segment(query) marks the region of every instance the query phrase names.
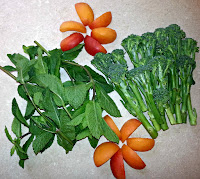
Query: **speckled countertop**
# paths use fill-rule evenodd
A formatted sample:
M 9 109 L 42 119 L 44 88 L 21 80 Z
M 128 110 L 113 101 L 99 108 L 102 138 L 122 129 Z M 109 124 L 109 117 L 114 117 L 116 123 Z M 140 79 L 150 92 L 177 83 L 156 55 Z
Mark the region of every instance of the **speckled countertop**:
M 66 179 L 98 179 L 114 178 L 109 167 L 109 162 L 98 168 L 96 168 L 93 162 L 93 150 L 90 146 L 87 140 L 83 140 L 75 145 L 73 151 L 66 155 L 63 149 L 55 142 L 52 147 L 47 150 L 42 154 L 34 155 L 32 149 L 28 151 L 30 159 L 25 162 L 25 169 L 18 167 L 18 156 L 15 155 L 10 157 L 10 149 L 12 145 L 7 139 L 4 133 L 5 124 L 10 129 L 12 120 L 11 105 L 12 100 L 15 96 L 21 109 L 25 108 L 24 100 L 20 99 L 17 93 L 17 84 L 0 70 L 0 171 L 0 178 L 5 179 L 15 178 L 26 179 L 55 179 L 53 178 Z M 62 22 L 68 20 L 80 21 L 75 11 L 74 4 L 81 1 L 73 0 L 19 0 L 0 0 L 0 65 L 4 66 L 11 63 L 5 54 L 12 53 L 22 53 L 22 45 L 32 45 L 34 40 L 38 41 L 48 49 L 58 48 L 61 40 L 69 33 L 61 33 L 58 28 Z M 91 1 L 85 0 L 93 9 L 96 17 L 107 11 L 111 11 L 113 16 L 113 20 L 109 27 L 116 30 L 118 36 L 114 43 L 105 46 L 108 52 L 120 47 L 121 40 L 131 33 L 137 34 L 141 34 L 148 31 L 154 31 L 155 28 L 168 26 L 170 24 L 175 23 L 179 24 L 186 33 L 188 37 L 192 37 L 200 43 L 200 0 L 99 0 Z M 197 67 L 194 72 L 194 78 L 197 84 L 192 87 L 192 102 L 198 113 L 198 125 L 192 127 L 188 124 L 169 126 L 171 128 L 164 132 L 159 132 L 155 147 L 149 152 L 140 153 L 147 166 L 143 171 L 135 170 L 131 168 L 125 163 L 125 167 L 127 179 L 137 178 L 142 179 L 190 179 L 196 179 L 200 178 L 200 106 L 200 57 L 198 53 L 196 60 L 197 60 Z M 126 120 L 133 117 L 122 107 L 117 94 L 114 91 L 111 95 L 121 110 L 122 118 L 113 118 L 120 128 Z M 76 61 L 82 64 L 90 64 L 91 57 L 83 50 Z M 136 136 L 148 137 L 147 132 L 141 127 L 133 134 Z M 102 138 L 99 143 L 101 143 L 106 140 Z

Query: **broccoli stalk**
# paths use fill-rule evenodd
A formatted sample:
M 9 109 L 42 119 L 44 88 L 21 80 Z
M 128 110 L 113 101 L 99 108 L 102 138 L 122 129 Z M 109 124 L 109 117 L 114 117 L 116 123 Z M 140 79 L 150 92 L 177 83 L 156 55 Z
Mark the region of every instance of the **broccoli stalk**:
M 91 63 L 107 77 L 108 81 L 113 84 L 114 87 L 121 97 L 124 105 L 128 110 L 132 114 L 139 119 L 152 138 L 156 138 L 158 134 L 157 132 L 147 119 L 143 113 L 141 106 L 143 102 L 142 97 L 137 88 L 137 91 L 133 90 L 135 89 L 134 83 L 133 83 L 126 78 L 127 72 L 127 66 L 126 62 L 124 58 L 124 54 L 123 50 L 122 50 L 116 49 L 118 50 L 115 50 L 111 53 L 105 54 L 101 53 L 97 53 Z M 130 83 L 131 85 L 128 84 Z

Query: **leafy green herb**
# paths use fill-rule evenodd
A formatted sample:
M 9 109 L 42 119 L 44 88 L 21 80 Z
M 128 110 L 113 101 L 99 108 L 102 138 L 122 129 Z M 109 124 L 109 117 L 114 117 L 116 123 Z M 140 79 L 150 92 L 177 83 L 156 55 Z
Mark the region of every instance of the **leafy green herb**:
M 7 55 L 15 67 L 10 66 L 0 67 L 0 69 L 7 74 L 17 82 L 19 83 L 18 90 L 18 95 L 27 102 L 26 107 L 25 114 L 22 113 L 15 98 L 12 100 L 12 112 L 14 116 L 12 124 L 12 131 L 15 135 L 14 139 L 10 135 L 7 128 L 5 128 L 5 132 L 8 139 L 13 145 L 10 152 L 12 156 L 15 152 L 19 157 L 19 165 L 24 169 L 24 163 L 28 158 L 27 151 L 31 145 L 35 154 L 41 153 L 51 147 L 56 137 L 58 145 L 62 147 L 67 153 L 72 150 L 77 141 L 88 138 L 90 144 L 93 148 L 97 146 L 98 141 L 102 135 L 113 142 L 119 142 L 119 138 L 115 134 L 108 126 L 102 117 L 102 111 L 104 110 L 114 116 L 120 116 L 120 113 L 113 101 L 107 94 L 113 90 L 112 86 L 108 84 L 104 77 L 96 73 L 89 66 L 82 66 L 74 62 L 73 61 L 81 51 L 83 47 L 83 44 L 63 53 L 61 49 L 55 49 L 48 51 L 35 40 L 36 46 L 23 46 L 24 52 L 30 57 L 28 58 L 20 54 Z M 63 68 L 71 81 L 65 80 L 60 72 Z M 23 127 L 28 128 L 28 132 L 24 133 Z M 13 71 L 17 71 L 17 78 L 12 73 Z

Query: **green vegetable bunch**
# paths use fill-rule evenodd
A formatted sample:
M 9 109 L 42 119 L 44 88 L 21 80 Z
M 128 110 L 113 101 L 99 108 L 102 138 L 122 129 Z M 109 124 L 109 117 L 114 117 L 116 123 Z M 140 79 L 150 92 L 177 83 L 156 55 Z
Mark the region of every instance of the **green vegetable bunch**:
M 196 66 L 195 59 L 195 53 L 198 52 L 197 42 L 191 38 L 187 38 L 185 33 L 177 24 L 172 24 L 165 28 L 159 28 L 152 32 L 148 32 L 141 35 L 142 36 L 131 34 L 120 43 L 125 50 L 119 49 L 107 54 L 97 53 L 91 63 L 106 76 L 108 81 L 113 85 L 114 89 L 118 92 L 121 97 L 123 104 L 127 110 L 141 121 L 153 139 L 156 138 L 160 129 L 167 130 L 168 126 L 167 117 L 172 125 L 180 123 L 186 123 L 188 115 L 191 126 L 196 124 L 197 117 L 195 109 L 193 109 L 191 102 L 190 90 L 194 82 L 192 74 Z M 130 60 L 133 65 L 133 69 L 129 70 L 126 63 L 125 56 L 126 52 Z M 148 113 L 147 117 L 143 114 L 146 112 Z
M 35 154 L 42 153 L 52 145 L 56 138 L 57 142 L 67 153 L 72 150 L 77 141 L 88 137 L 89 142 L 94 149 L 97 145 L 99 139 L 103 134 L 108 140 L 119 143 L 119 139 L 115 133 L 109 127 L 102 117 L 102 111 L 104 110 L 111 115 L 117 117 L 121 116 L 117 107 L 108 94 L 113 90 L 112 86 L 107 83 L 103 76 L 99 75 L 88 66 L 82 66 L 72 61 L 79 55 L 83 47 L 81 44 L 68 51 L 64 52 L 60 49 L 56 49 L 48 51 L 42 47 L 39 43 L 35 41 L 36 46 L 23 46 L 26 56 L 19 54 L 9 54 L 8 57 L 15 66 L 5 66 L 0 68 L 11 77 L 19 84 L 18 89 L 19 96 L 23 98 L 27 103 L 26 107 L 25 114 L 22 113 L 15 98 L 12 100 L 12 112 L 14 116 L 12 124 L 12 132 L 16 135 L 13 137 L 5 127 L 6 136 L 13 145 L 11 152 L 11 156 L 16 152 L 19 157 L 19 165 L 24 168 L 24 161 L 28 159 L 27 150 L 32 145 Z M 11 72 L 16 71 L 18 75 L 14 76 Z M 68 77 L 66 80 L 66 74 Z

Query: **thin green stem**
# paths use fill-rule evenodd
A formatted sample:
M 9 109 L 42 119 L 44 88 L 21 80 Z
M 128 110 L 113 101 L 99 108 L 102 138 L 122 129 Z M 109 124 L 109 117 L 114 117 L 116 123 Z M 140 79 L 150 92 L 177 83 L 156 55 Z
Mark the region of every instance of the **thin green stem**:
M 45 115 L 43 115 L 43 114 L 36 105 L 32 99 L 30 94 L 29 93 L 28 88 L 27 90 L 26 84 L 23 84 L 23 86 L 27 94 L 29 99 L 38 113 L 48 122 L 53 126 L 55 125 L 51 122 L 51 121 L 47 119 Z
M 28 135 L 32 133 L 28 132 L 23 135 L 19 137 L 21 138 L 19 139 L 22 139 Z
M 51 56 L 49 53 L 39 42 L 35 41 L 33 42 L 38 46 L 49 56 Z
M 59 130 L 57 130 L 56 133 L 61 136 L 66 140 L 72 145 L 74 145 L 74 143 L 65 135 Z
M 16 77 L 8 71 L 6 70 L 1 66 L 0 65 L 0 69 L 12 78 L 16 81 Z

